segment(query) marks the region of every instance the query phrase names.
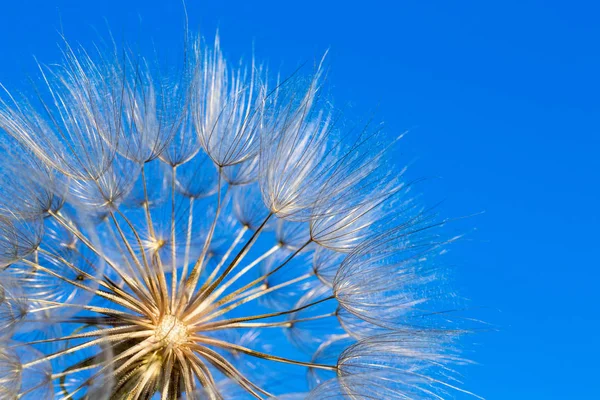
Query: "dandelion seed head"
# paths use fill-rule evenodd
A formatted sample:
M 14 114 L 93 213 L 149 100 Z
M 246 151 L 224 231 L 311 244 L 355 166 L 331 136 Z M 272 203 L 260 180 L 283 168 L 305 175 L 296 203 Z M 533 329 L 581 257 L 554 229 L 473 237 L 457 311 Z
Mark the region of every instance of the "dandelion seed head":
M 350 130 L 325 96 L 325 59 L 282 80 L 255 60 L 233 62 L 224 56 L 218 36 L 213 44 L 190 36 L 180 65 L 167 68 L 124 47 L 92 52 L 63 42 L 63 63 L 39 67 L 42 84 L 35 99 L 6 94 L 0 98 L 0 360 L 0 399 L 126 399 L 131 400 L 311 398 L 440 398 L 459 389 L 450 369 L 465 362 L 456 352 L 458 331 L 447 318 L 442 325 L 428 306 L 441 297 L 435 260 L 454 239 L 443 239 L 434 215 L 417 204 L 403 170 L 390 161 L 398 141 L 370 122 Z

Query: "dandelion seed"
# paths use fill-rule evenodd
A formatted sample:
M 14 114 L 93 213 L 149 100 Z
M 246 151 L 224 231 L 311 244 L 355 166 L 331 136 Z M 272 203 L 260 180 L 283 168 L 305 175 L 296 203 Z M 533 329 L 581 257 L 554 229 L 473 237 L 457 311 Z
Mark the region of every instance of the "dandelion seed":
M 402 179 L 404 171 L 387 162 L 394 139 L 386 141 L 381 127 L 346 131 L 323 100 L 324 68 L 321 60 L 304 86 L 299 79 L 275 80 L 256 61 L 232 63 L 223 56 L 218 38 L 211 47 L 196 39 L 173 74 L 161 74 L 157 63 L 115 49 L 97 55 L 65 45 L 63 65 L 39 67 L 46 90 L 37 87 L 38 99 L 18 98 L 6 93 L 0 103 L 0 292 L 0 399 L 136 399 L 325 398 L 442 398 L 452 391 L 462 391 L 450 375 L 452 366 L 466 363 L 454 350 L 459 331 L 424 321 L 436 275 L 427 257 L 451 241 L 436 238 L 434 219 L 419 209 Z

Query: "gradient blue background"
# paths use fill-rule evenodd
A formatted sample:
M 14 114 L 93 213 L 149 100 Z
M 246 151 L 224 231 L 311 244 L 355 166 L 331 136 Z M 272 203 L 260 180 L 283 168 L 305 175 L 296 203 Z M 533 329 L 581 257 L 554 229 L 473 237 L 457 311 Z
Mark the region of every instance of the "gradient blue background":
M 224 49 L 232 58 L 250 54 L 253 41 L 258 58 L 268 61 L 272 68 L 291 68 L 304 61 L 310 62 L 330 48 L 332 94 L 338 104 L 348 104 L 352 114 L 367 114 L 375 108 L 392 133 L 410 129 L 400 158 L 412 163 L 411 176 L 432 178 L 421 188 L 429 202 L 445 200 L 440 209 L 446 217 L 485 213 L 456 222 L 451 230 L 468 233 L 466 239 L 454 247 L 446 259 L 454 270 L 453 285 L 459 294 L 469 299 L 473 314 L 494 325 L 498 330 L 473 336 L 466 345 L 469 356 L 480 364 L 465 370 L 465 387 L 489 399 L 598 399 L 600 343 L 599 293 L 600 265 L 598 254 L 600 143 L 600 10 L 592 2 L 510 1 L 495 2 L 465 1 L 450 6 L 446 1 L 350 2 L 305 1 L 299 2 L 265 1 L 203 2 L 188 0 L 191 27 L 211 37 L 219 27 Z M 154 39 L 158 49 L 165 49 L 181 39 L 182 13 L 179 1 L 99 1 L 94 3 L 74 0 L 30 1 L 3 1 L 0 10 L 0 81 L 13 89 L 26 88 L 26 76 L 36 74 L 32 54 L 47 63 L 60 60 L 57 44 L 60 21 L 69 40 L 88 44 L 99 38 L 95 29 L 106 33 L 104 17 L 117 37 Z

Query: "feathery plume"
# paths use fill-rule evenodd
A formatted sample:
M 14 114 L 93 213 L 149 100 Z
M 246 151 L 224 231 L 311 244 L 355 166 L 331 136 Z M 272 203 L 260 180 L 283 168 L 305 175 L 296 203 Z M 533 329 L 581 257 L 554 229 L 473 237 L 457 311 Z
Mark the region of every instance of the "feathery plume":
M 415 204 L 402 170 L 389 161 L 400 136 L 388 140 L 381 126 L 348 131 L 324 96 L 324 58 L 303 85 L 297 75 L 282 81 L 254 61 L 231 63 L 223 54 L 218 37 L 212 47 L 199 38 L 184 50 L 183 62 L 165 75 L 158 66 L 128 49 L 91 53 L 65 45 L 63 64 L 39 67 L 43 83 L 33 99 L 5 94 L 0 101 L 0 328 L 0 399 L 188 399 L 273 398 L 286 399 L 441 398 L 461 388 L 449 374 L 451 366 L 466 363 L 454 351 L 460 330 L 425 322 L 437 276 L 431 260 L 451 240 L 437 238 L 435 218 Z

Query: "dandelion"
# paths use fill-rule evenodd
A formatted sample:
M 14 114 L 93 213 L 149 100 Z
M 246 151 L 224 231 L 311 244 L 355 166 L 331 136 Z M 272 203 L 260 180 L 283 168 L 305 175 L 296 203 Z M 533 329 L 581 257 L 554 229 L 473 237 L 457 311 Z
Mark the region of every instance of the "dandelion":
M 380 125 L 351 130 L 342 124 L 323 93 L 324 62 L 317 63 L 308 80 L 296 75 L 281 81 L 253 60 L 232 64 L 223 56 L 218 38 L 212 46 L 199 39 L 187 48 L 182 65 L 170 67 L 166 75 L 159 65 L 125 50 L 94 54 L 65 44 L 63 64 L 40 67 L 41 82 L 33 99 L 5 94 L 0 102 L 0 388 L 0 399 L 109 399 L 350 398 L 441 398 L 460 388 L 451 373 L 453 366 L 467 362 L 457 355 L 455 342 L 462 332 L 427 317 L 429 303 L 438 298 L 434 258 L 450 240 L 438 238 L 435 216 L 418 206 L 390 154 L 399 137 L 387 140 Z

